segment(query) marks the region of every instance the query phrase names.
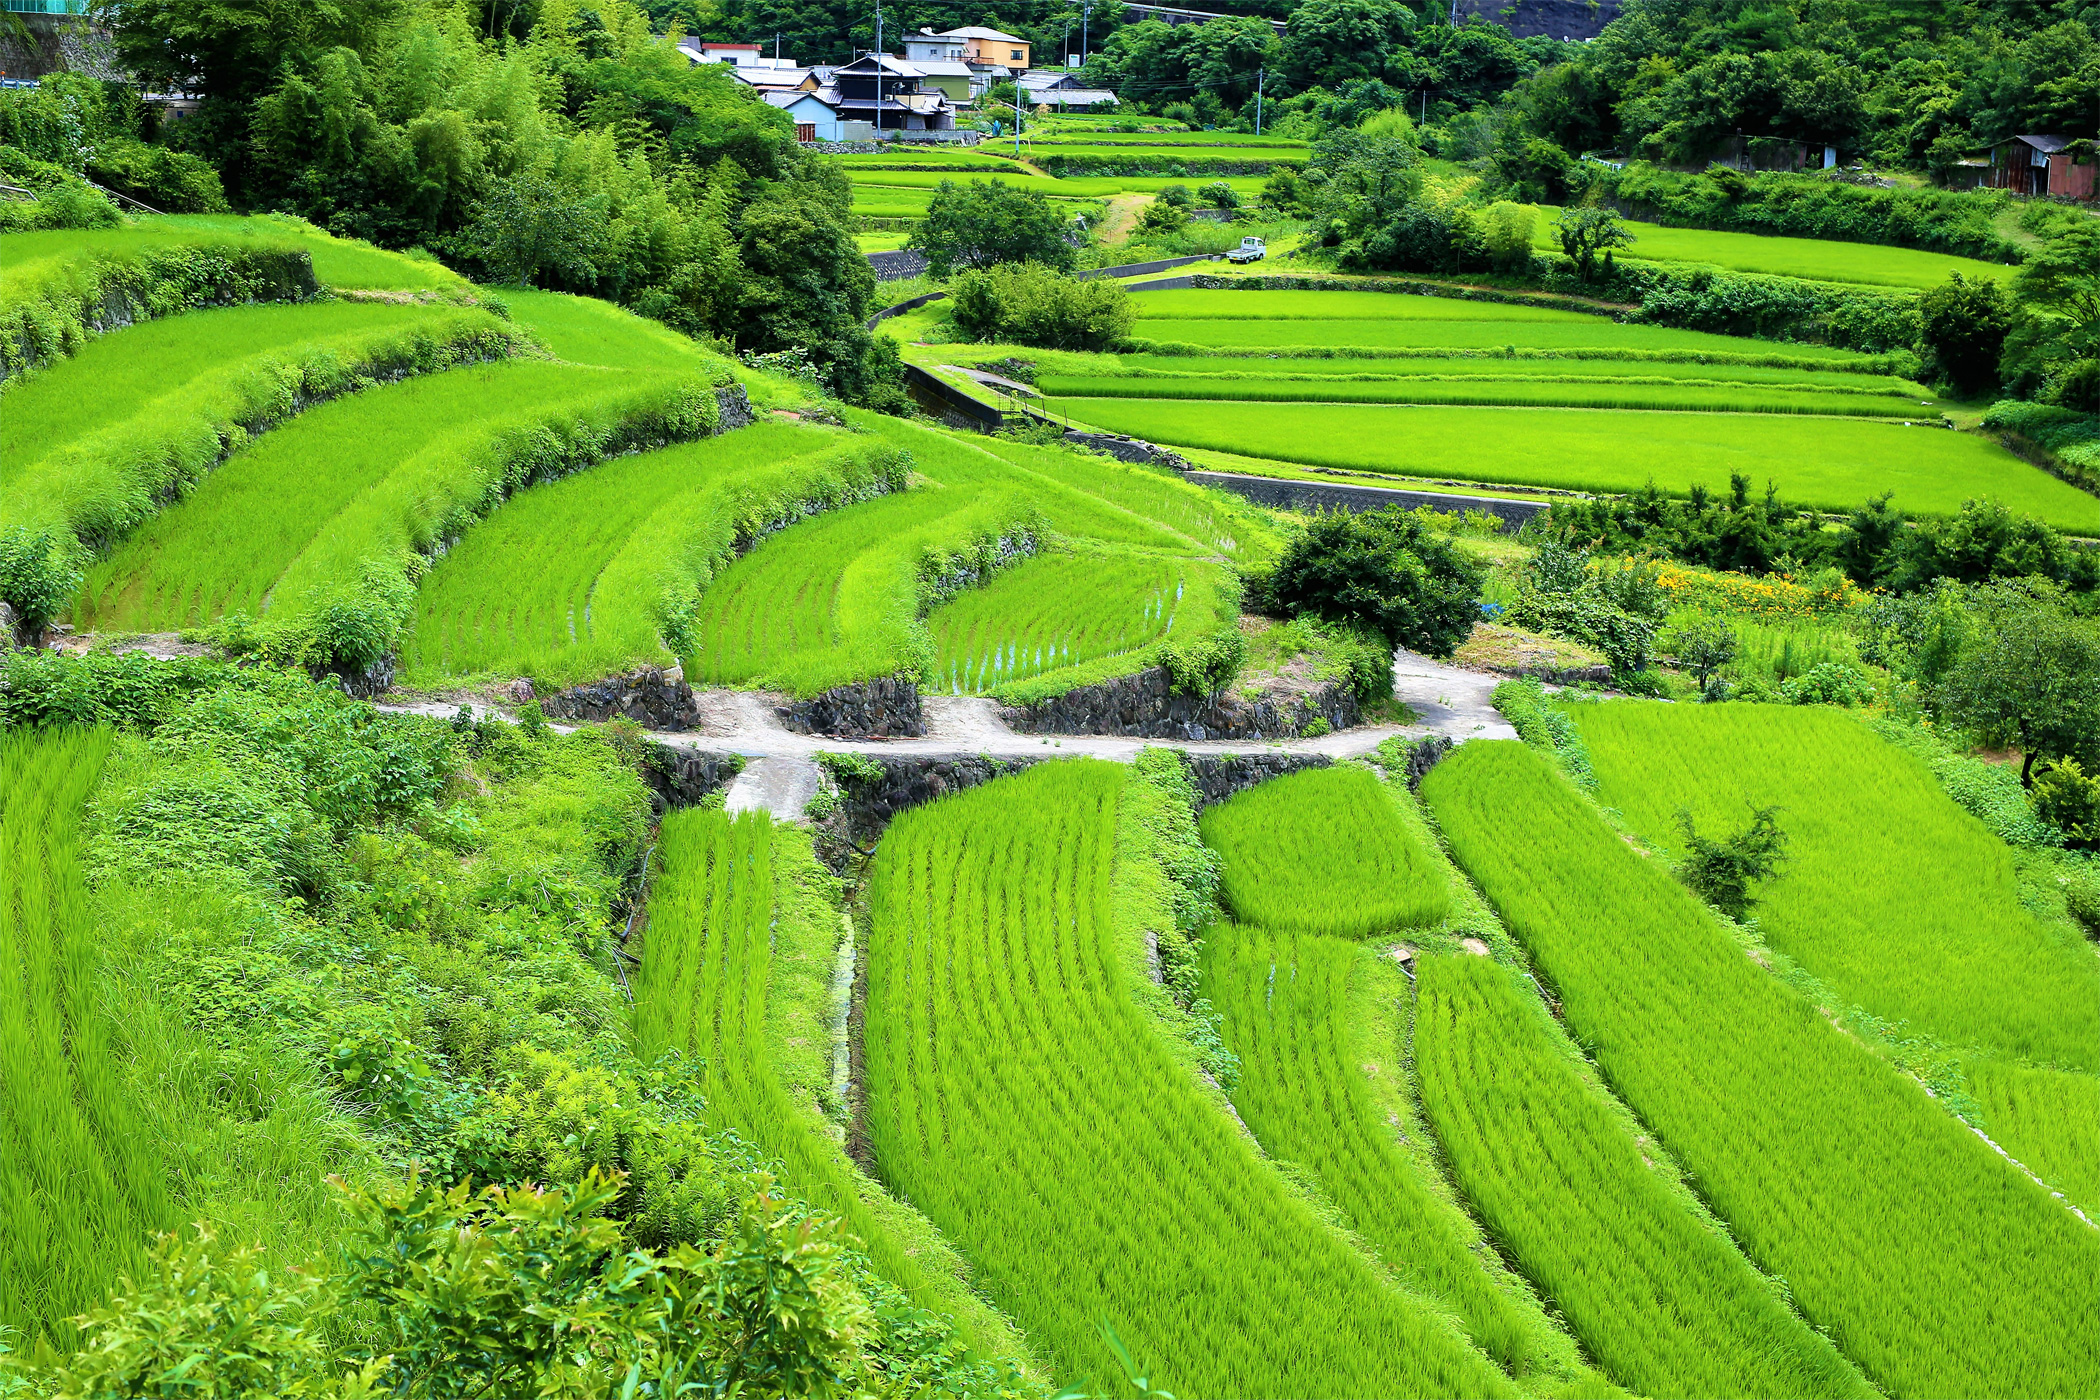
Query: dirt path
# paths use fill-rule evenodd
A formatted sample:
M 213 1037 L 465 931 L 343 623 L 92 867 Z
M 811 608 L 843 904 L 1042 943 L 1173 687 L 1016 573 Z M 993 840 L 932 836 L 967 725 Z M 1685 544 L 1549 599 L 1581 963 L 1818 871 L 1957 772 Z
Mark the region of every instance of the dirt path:
M 1106 245 L 1120 244 L 1128 241 L 1138 214 L 1153 197 L 1142 192 L 1112 196 L 1108 199 L 1106 211 L 1096 233 L 1100 242 Z

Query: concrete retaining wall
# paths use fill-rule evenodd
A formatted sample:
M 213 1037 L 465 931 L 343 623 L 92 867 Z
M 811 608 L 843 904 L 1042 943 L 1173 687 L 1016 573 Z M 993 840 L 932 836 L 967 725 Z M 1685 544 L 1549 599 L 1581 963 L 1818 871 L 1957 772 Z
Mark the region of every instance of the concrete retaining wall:
M 1185 474 L 1189 481 L 1234 492 L 1263 506 L 1303 511 L 1338 508 L 1358 512 L 1396 505 L 1404 509 L 1423 507 L 1449 512 L 1470 510 L 1487 511 L 1502 520 L 1504 531 L 1513 532 L 1547 508 L 1547 503 L 1500 498 L 1360 486 L 1304 480 L 1191 470 Z

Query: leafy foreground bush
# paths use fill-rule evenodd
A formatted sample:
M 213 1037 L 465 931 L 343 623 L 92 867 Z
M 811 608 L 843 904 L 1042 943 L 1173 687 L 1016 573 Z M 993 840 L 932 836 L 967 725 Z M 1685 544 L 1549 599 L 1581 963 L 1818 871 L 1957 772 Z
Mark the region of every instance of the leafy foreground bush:
M 1307 614 L 1333 623 L 1375 631 L 1396 647 L 1447 658 L 1466 637 L 1478 615 L 1477 600 L 1483 578 L 1482 569 L 1412 513 L 1388 508 L 1356 514 L 1336 512 L 1320 515 L 1288 543 L 1270 574 L 1250 580 L 1250 606 L 1288 618 Z
M 733 1229 L 707 1253 L 684 1244 L 663 1255 L 627 1248 L 620 1225 L 605 1216 L 623 1185 L 593 1170 L 574 1186 L 445 1189 L 417 1174 L 371 1192 L 345 1191 L 353 1220 L 340 1263 L 323 1270 L 270 1272 L 257 1248 L 221 1248 L 209 1228 L 161 1237 L 144 1280 L 125 1279 L 109 1303 L 83 1316 L 84 1349 L 54 1377 L 60 1399 L 168 1393 L 207 1396 L 746 1394 L 803 1395 L 874 1382 L 859 1348 L 871 1319 L 850 1281 L 838 1222 L 806 1215 L 763 1192 L 746 1202 Z M 335 1348 L 327 1344 L 327 1320 L 361 1304 L 378 1304 L 384 1325 L 370 1345 Z
M 1137 316 L 1123 285 L 1107 279 L 1077 279 L 1033 265 L 1008 265 L 985 271 L 969 270 L 956 279 L 951 292 L 951 315 L 958 330 L 973 340 L 1012 343 L 1067 350 L 1100 351 L 1110 349 L 1128 334 Z

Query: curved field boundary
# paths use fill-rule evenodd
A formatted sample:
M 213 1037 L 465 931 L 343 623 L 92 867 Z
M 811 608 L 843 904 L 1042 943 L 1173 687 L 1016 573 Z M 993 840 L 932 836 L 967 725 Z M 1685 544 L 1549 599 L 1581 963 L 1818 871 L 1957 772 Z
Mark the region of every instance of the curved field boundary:
M 1227 1117 L 1137 998 L 1142 932 L 1118 853 L 1118 804 L 1127 774 L 1114 764 L 1049 763 L 900 816 L 887 830 L 870 873 L 871 947 L 866 1011 L 869 1133 L 884 1177 L 930 1216 L 971 1259 L 991 1297 L 1022 1324 L 1061 1380 L 1111 1373 L 1096 1324 L 1106 1318 L 1159 1386 L 1180 1395 L 1507 1395 L 1515 1388 L 1425 1303 L 1397 1288 L 1288 1190 Z
M 99 778 L 113 739 L 109 731 L 72 729 L 0 735 L 0 1241 L 0 1325 L 62 1347 L 74 1338 L 68 1319 L 100 1304 L 119 1271 L 140 1262 L 149 1232 L 176 1224 L 162 1165 L 119 1085 L 114 1030 L 100 1003 L 97 938 L 80 863 L 83 806 Z
M 706 441 L 639 454 L 517 495 L 440 560 L 419 588 L 416 624 L 405 655 L 411 676 L 426 680 L 476 674 L 526 675 L 557 686 L 595 678 L 645 660 L 663 660 L 666 629 L 676 638 L 679 617 L 690 614 L 695 594 L 752 543 L 809 516 L 903 489 L 907 467 L 902 454 L 815 428 L 770 420 Z
M 1421 960 L 1413 1041 L 1423 1103 L 1457 1179 L 1493 1235 L 1550 1298 L 1585 1347 L 1622 1386 L 1642 1395 L 1741 1395 L 1868 1400 L 1875 1393 L 1826 1338 L 1809 1329 L 1720 1232 L 1676 1196 L 1581 1073 L 1539 1002 L 1515 971 L 1487 958 L 1448 954 Z
M 480 309 L 356 308 L 385 314 L 340 317 L 344 322 L 372 321 L 368 329 L 328 335 L 334 308 L 295 308 L 310 317 L 308 340 L 206 369 L 158 398 L 125 404 L 114 394 L 96 396 L 105 422 L 0 478 L 7 490 L 0 523 L 66 531 L 90 551 L 105 550 L 169 502 L 189 492 L 229 454 L 264 432 L 320 402 L 379 383 L 527 353 L 535 348 L 525 335 Z M 85 365 L 81 375 L 54 373 L 11 390 L 4 398 L 9 410 L 47 396 L 80 393 L 94 370 Z M 198 360 L 211 364 L 214 324 L 171 323 L 172 339 L 188 341 Z M 108 355 L 122 358 L 127 347 L 112 340 Z
M 1750 961 L 1707 911 L 1654 862 L 1638 855 L 1544 759 L 1517 742 L 1467 743 L 1424 778 L 1422 790 L 1458 858 L 1561 996 L 1569 1033 L 1590 1049 L 1601 1074 L 1683 1164 L 1754 1263 L 1786 1281 L 1801 1312 L 1888 1394 L 2079 1396 L 2100 1387 L 2100 1236 L 1926 1097 L 1923 1091 Z
M 2021 903 L 2012 849 L 1951 799 L 1923 762 L 1885 742 L 1851 713 L 1825 706 L 1680 706 L 1629 701 L 1566 707 L 1590 753 L 1600 804 L 1618 810 L 1651 849 L 1671 853 L 1683 849 L 1675 813 L 1685 807 L 1708 836 L 1740 828 L 1753 808 L 1776 806 L 1789 843 L 1778 876 L 1758 885 L 1755 913 L 1764 942 L 1800 965 L 1845 1001 L 1942 1042 L 2088 1074 L 2100 1069 L 2100 959 L 2072 926 L 2047 927 Z
M 273 623 L 301 610 L 309 589 L 379 587 L 389 570 L 397 578 L 411 556 L 435 546 L 519 485 L 561 474 L 623 447 L 631 436 L 654 440 L 670 429 L 697 430 L 697 392 L 679 379 L 515 359 L 460 369 L 371 389 L 313 409 L 234 454 L 189 497 L 156 518 L 90 571 L 79 612 L 84 626 L 154 632 L 208 623 L 232 612 L 259 617 L 283 580 L 297 569 L 298 587 L 279 595 L 285 610 L 272 609 Z M 384 567 L 375 579 L 365 578 L 367 561 Z
M 964 1341 L 980 1353 L 1029 1365 L 1027 1346 L 1013 1326 L 966 1287 L 962 1260 L 921 1215 L 887 1195 L 846 1157 L 835 1126 L 811 1093 L 811 1080 L 828 1081 L 829 1060 L 815 1049 L 829 1040 L 831 984 L 841 916 L 830 893 L 834 883 L 812 853 L 807 833 L 775 827 L 762 811 L 731 819 L 720 813 L 690 810 L 669 814 L 662 825 L 641 966 L 636 974 L 634 1023 L 639 1049 L 646 1058 L 676 1049 L 698 1067 L 709 1116 L 779 1160 L 793 1194 L 843 1216 L 878 1270 L 907 1293 L 915 1305 L 954 1316 Z M 786 1052 L 810 1063 L 782 1064 Z
M 1042 393 L 1058 398 L 1113 398 L 1231 402 L 1458 405 L 1902 418 L 1931 417 L 1938 407 L 1895 392 L 1827 392 L 1805 386 L 1698 384 L 1663 380 L 1615 381 L 1594 377 L 1562 379 L 1543 373 L 1532 380 L 1510 377 L 1440 380 L 1425 378 L 1336 381 L 1214 377 L 1191 378 L 1045 375 L 1037 383 Z
M 298 247 L 202 237 L 166 245 L 102 245 L 74 234 L 42 253 L 39 234 L 0 235 L 0 364 L 0 381 L 76 351 L 95 333 L 207 306 L 262 301 L 302 301 L 319 291 L 309 256 Z

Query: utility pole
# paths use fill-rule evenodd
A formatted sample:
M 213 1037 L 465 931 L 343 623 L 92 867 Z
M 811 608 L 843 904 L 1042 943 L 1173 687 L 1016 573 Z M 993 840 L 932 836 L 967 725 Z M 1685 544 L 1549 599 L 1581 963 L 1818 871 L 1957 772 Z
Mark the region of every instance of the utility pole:
M 1089 56 L 1088 39 L 1088 27 L 1090 19 L 1090 0 L 1084 0 L 1082 19 L 1082 68 L 1084 67 Z
M 876 28 L 876 73 L 875 96 L 876 141 L 879 147 L 881 137 L 883 109 L 883 24 L 880 0 L 876 0 L 875 8 Z
M 1255 135 L 1260 136 L 1262 128 L 1263 98 L 1263 88 L 1265 81 L 1265 68 L 1258 68 L 1257 97 L 1257 113 Z
M 1015 159 L 1019 160 L 1021 153 L 1022 110 L 1020 100 L 1021 92 L 1016 81 L 1015 86 L 1014 106 L 1015 116 Z

